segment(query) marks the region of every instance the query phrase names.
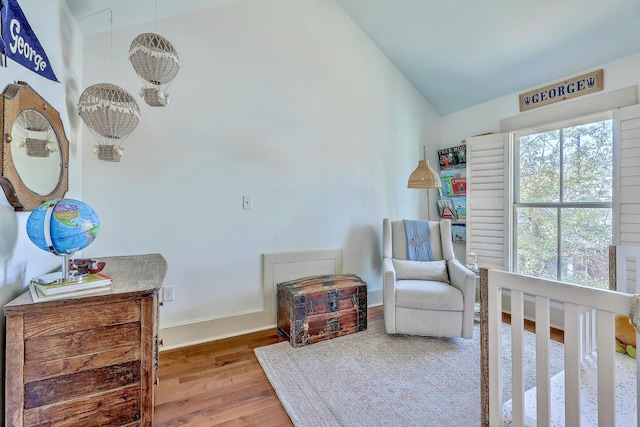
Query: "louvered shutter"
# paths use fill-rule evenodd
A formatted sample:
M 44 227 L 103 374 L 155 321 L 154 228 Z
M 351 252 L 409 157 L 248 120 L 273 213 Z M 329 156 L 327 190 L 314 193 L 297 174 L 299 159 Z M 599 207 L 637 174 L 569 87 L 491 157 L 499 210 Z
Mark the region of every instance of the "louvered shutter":
M 511 184 L 510 175 L 510 166 L 509 133 L 505 133 L 466 138 L 467 150 L 467 218 L 466 222 L 467 234 L 467 253 L 474 251 L 478 256 L 478 266 L 482 267 L 509 270 L 511 254 L 511 247 L 509 235 L 511 214 L 509 197 Z
M 640 105 L 635 105 L 614 111 L 614 143 L 618 143 L 618 147 L 614 147 L 614 175 L 618 179 L 614 179 L 613 222 L 613 245 L 621 245 L 640 246 Z

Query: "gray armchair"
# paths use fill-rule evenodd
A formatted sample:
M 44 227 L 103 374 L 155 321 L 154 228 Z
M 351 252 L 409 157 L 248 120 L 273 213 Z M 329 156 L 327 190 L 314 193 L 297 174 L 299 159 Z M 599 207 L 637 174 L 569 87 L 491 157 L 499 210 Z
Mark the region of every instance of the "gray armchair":
M 385 217 L 383 221 L 383 305 L 386 332 L 390 334 L 404 334 L 439 337 L 453 337 L 472 338 L 473 334 L 475 291 L 475 276 L 454 257 L 450 220 L 429 221 L 429 226 L 434 262 L 407 261 L 407 241 L 404 221 L 391 221 Z

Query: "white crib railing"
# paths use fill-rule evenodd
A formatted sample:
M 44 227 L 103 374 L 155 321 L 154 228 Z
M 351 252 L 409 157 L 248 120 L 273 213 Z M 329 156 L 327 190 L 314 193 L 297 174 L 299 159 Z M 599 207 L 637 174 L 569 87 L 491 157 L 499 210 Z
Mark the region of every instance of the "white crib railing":
M 580 426 L 581 394 L 579 377 L 581 360 L 586 354 L 597 353 L 598 424 L 602 426 L 615 426 L 615 420 L 615 314 L 629 312 L 633 295 L 536 278 L 495 270 L 481 269 L 481 365 L 482 373 L 481 396 L 483 426 L 502 426 L 502 377 L 501 368 L 502 352 L 501 331 L 503 294 L 508 290 L 511 306 L 512 413 L 514 426 L 523 426 L 525 421 L 523 364 L 524 356 L 523 336 L 524 324 L 524 300 L 526 295 L 535 299 L 536 345 L 536 393 L 537 405 L 536 418 L 539 426 L 550 425 L 550 376 L 549 355 L 550 305 L 553 300 L 564 305 L 564 338 L 565 342 L 564 379 L 565 422 L 567 426 Z M 640 358 L 636 368 L 640 370 Z M 607 343 L 598 347 L 597 343 Z

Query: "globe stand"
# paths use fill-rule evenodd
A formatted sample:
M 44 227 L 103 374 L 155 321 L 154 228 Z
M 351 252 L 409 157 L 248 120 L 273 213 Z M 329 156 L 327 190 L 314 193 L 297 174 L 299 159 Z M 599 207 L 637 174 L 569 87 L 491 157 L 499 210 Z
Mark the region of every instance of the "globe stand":
M 61 271 L 46 274 L 36 278 L 37 282 L 41 284 L 50 284 L 71 283 L 76 282 L 81 280 L 89 274 L 87 273 L 73 272 L 69 273 L 70 258 L 70 254 L 63 254 L 62 257 L 63 258 Z

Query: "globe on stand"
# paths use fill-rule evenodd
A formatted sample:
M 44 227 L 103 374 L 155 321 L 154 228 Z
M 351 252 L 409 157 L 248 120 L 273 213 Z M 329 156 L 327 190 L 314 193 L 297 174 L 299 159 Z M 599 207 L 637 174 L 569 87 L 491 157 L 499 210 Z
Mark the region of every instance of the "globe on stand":
M 69 256 L 86 247 L 94 241 L 100 231 L 100 221 L 96 212 L 86 203 L 72 199 L 55 199 L 44 203 L 32 211 L 27 221 L 26 228 L 29 239 L 38 247 L 43 250 L 62 257 L 62 271 L 45 275 L 38 278 L 39 283 L 59 283 L 72 281 L 80 279 L 69 273 Z

